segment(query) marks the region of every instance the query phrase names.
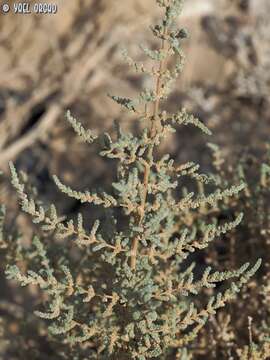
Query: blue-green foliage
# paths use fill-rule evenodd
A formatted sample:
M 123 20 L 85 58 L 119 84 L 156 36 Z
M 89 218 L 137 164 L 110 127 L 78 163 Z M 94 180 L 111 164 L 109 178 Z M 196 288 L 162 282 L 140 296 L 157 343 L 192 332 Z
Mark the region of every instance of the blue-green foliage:
M 12 264 L 7 267 L 6 274 L 9 279 L 16 279 L 23 286 L 33 284 L 40 287 L 48 300 L 34 314 L 48 321 L 49 334 L 74 350 L 77 359 L 85 359 L 85 349 L 89 350 L 87 359 L 167 359 L 177 348 L 183 359 L 188 357 L 186 348 L 194 339 L 209 317 L 233 298 L 260 266 L 260 260 L 252 267 L 246 263 L 237 270 L 216 272 L 209 268 L 202 270 L 193 264 L 183 269 L 184 262 L 193 252 L 206 247 L 217 236 L 235 228 L 241 222 L 242 214 L 238 215 L 235 220 L 225 224 L 205 224 L 198 232 L 184 219 L 188 211 L 195 212 L 204 207 L 215 207 L 224 199 L 234 196 L 246 187 L 243 182 L 224 190 L 216 189 L 210 194 L 206 187 L 204 194 L 186 193 L 179 197 L 176 190 L 180 188 L 183 176 L 200 182 L 206 186 L 210 184 L 216 186 L 217 180 L 213 175 L 199 174 L 199 165 L 192 163 L 176 165 L 168 154 L 159 159 L 157 148 L 163 139 L 175 131 L 176 126 L 193 125 L 209 136 L 211 132 L 205 125 L 184 109 L 171 115 L 160 109 L 160 101 L 167 98 L 169 86 L 182 69 L 183 57 L 181 47 L 186 35 L 186 30 L 176 28 L 175 21 L 182 10 L 182 0 L 157 0 L 158 5 L 164 8 L 165 14 L 161 23 L 152 27 L 153 34 L 161 43 L 160 49 L 155 51 L 143 47 L 145 54 L 154 61 L 153 70 L 148 71 L 129 58 L 128 62 L 138 70 L 153 75 L 156 85 L 152 90 L 143 90 L 138 101 L 112 96 L 113 100 L 145 120 L 145 128 L 137 137 L 129 133 L 124 133 L 117 123 L 117 139 L 113 142 L 108 133 L 98 137 L 84 127 L 68 113 L 67 118 L 78 135 L 88 144 L 99 138 L 102 145 L 101 156 L 118 160 L 117 182 L 112 183 L 112 192 L 76 191 L 65 185 L 55 176 L 55 183 L 62 192 L 82 202 L 103 206 L 114 222 L 109 231 L 105 223 L 96 220 L 91 229 L 84 228 L 82 215 L 78 214 L 77 222 L 59 217 L 55 206 L 46 207 L 37 204 L 25 190 L 25 186 L 18 176 L 14 165 L 10 164 L 13 185 L 17 191 L 23 210 L 33 218 L 33 222 L 40 225 L 44 234 L 42 238 L 35 237 L 32 242 L 32 259 L 35 264 L 34 269 L 29 261 L 27 272 L 22 272 L 17 265 Z M 49 243 L 44 239 L 48 236 L 68 241 L 77 246 L 81 255 L 79 260 L 60 251 L 52 255 Z M 205 306 L 199 306 L 197 294 L 205 288 L 215 288 L 216 284 L 229 279 L 233 280 L 223 292 L 217 293 L 213 292 Z M 127 225 L 120 231 L 118 227 L 120 219 L 116 215 L 120 209 L 127 218 Z M 166 64 L 171 56 L 177 56 L 177 67 L 170 70 Z

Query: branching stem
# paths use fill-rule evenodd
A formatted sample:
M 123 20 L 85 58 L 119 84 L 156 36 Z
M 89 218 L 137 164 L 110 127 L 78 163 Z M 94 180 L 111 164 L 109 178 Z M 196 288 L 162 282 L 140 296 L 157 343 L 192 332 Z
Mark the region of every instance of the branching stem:
M 160 132 L 162 128 L 161 122 L 159 116 L 160 99 L 160 95 L 162 84 L 162 78 L 164 71 L 166 67 L 167 56 L 159 62 L 159 71 L 157 72 L 156 85 L 156 98 L 153 105 L 153 112 L 151 128 L 150 132 L 150 136 L 152 140 L 155 138 L 156 134 Z M 142 202 L 138 210 L 139 218 L 138 225 L 141 226 L 144 216 L 145 212 L 145 208 L 147 197 L 149 178 L 151 166 L 144 159 L 140 159 L 144 162 L 145 168 L 143 186 L 144 184 L 144 190 Z M 139 243 L 140 237 L 138 234 L 133 240 L 131 248 L 131 269 L 135 270 Z M 164 27 L 163 38 L 162 40 L 161 51 L 166 51 L 166 46 L 165 37 L 167 33 L 167 29 L 168 28 Z M 148 159 L 152 159 L 153 148 L 154 147 L 150 146 L 148 152 Z
M 151 138 L 153 139 L 157 133 L 161 131 L 161 124 L 159 116 L 160 96 L 161 89 L 162 83 L 162 78 L 166 65 L 167 58 L 166 57 L 160 61 L 158 75 L 157 73 L 156 86 L 156 99 L 154 103 L 152 126 L 151 127 Z M 167 32 L 167 30 L 165 27 L 164 32 L 164 37 L 162 40 L 162 45 L 161 50 L 164 51 L 166 50 L 165 36 Z

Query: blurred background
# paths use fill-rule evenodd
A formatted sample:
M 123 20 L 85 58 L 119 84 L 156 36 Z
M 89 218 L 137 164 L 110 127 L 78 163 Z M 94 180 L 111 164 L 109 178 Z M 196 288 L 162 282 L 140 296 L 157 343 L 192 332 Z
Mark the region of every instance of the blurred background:
M 57 13 L 52 15 L 0 13 L 0 168 L 3 172 L 0 185 L 0 202 L 7 205 L 7 214 L 14 219 L 26 238 L 33 233 L 30 220 L 19 212 L 16 194 L 11 190 L 8 163 L 11 159 L 18 169 L 27 172 L 31 183 L 37 188 L 40 199 L 48 203 L 54 202 L 59 212 L 70 216 L 78 211 L 95 218 L 98 214 L 90 208 L 61 194 L 52 181 L 52 175 L 57 174 L 64 183 L 81 190 L 99 185 L 109 185 L 114 175 L 114 166 L 97 155 L 97 147 L 81 143 L 65 120 L 65 113 L 67 109 L 86 127 L 93 129 L 98 133 L 105 131 L 113 132 L 113 120 L 119 119 L 124 129 L 136 129 L 135 120 L 107 97 L 107 93 L 129 97 L 135 96 L 142 86 L 149 84 L 149 78 L 134 73 L 124 62 L 120 49 L 125 48 L 136 61 L 149 61 L 139 48 L 139 44 L 154 44 L 149 26 L 157 21 L 160 14 L 154 0 L 127 0 L 123 1 L 105 0 L 53 0 L 58 7 Z M 172 112 L 184 107 L 200 118 L 213 132 L 213 136 L 208 139 L 192 128 L 179 129 L 163 146 L 161 151 L 169 151 L 178 163 L 186 160 L 199 162 L 204 170 L 209 168 L 209 151 L 205 144 L 207 140 L 220 146 L 228 167 L 233 167 L 245 153 L 259 160 L 265 151 L 270 132 L 270 39 L 270 0 L 186 0 L 183 13 L 178 24 L 187 29 L 189 36 L 185 43 L 186 64 L 183 73 L 178 79 L 166 106 Z
M 140 44 L 150 44 L 153 40 L 149 27 L 160 15 L 154 0 L 127 0 L 119 4 L 112 0 L 80 0 L 76 1 L 54 0 L 59 10 L 53 15 L 0 13 L 0 169 L 7 175 L 7 163 L 11 160 L 22 170 L 29 174 L 43 197 L 49 200 L 54 199 L 65 214 L 73 210 L 74 204 L 58 193 L 51 180 L 51 174 L 57 174 L 71 185 L 76 184 L 83 188 L 101 180 L 108 166 L 95 155 L 97 149 L 80 144 L 63 117 L 67 109 L 88 128 L 111 131 L 114 119 L 123 119 L 122 126 L 130 129 L 135 122 L 107 97 L 107 92 L 121 96 L 132 96 L 150 80 L 146 77 L 134 74 L 124 62 L 121 55 L 121 48 L 127 48 L 130 55 L 139 61 L 148 61 L 139 48 Z M 185 47 L 186 63 L 183 73 L 178 80 L 167 105 L 172 111 L 184 106 L 196 115 L 210 127 L 214 134 L 210 141 L 222 146 L 229 162 L 235 153 L 244 151 L 246 146 L 260 150 L 268 139 L 270 123 L 269 118 L 270 52 L 269 48 L 270 32 L 269 14 L 270 4 L 268 0 L 187 0 L 179 24 L 187 29 L 189 34 Z M 173 152 L 176 158 L 187 158 L 202 161 L 205 154 L 204 138 L 191 129 L 183 129 L 168 144 L 167 150 Z M 1 187 L 0 202 L 12 204 L 6 175 L 2 181 L 8 185 Z

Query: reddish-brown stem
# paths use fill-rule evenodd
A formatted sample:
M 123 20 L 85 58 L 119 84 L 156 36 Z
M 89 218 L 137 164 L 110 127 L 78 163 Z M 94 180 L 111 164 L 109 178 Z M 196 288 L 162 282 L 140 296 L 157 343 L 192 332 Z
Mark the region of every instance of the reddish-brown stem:
M 154 139 L 156 135 L 161 129 L 161 124 L 159 116 L 160 96 L 161 89 L 162 85 L 162 78 L 163 74 L 166 64 L 166 57 L 160 61 L 158 73 L 156 83 L 156 98 L 154 104 L 152 120 L 150 135 L 151 139 Z M 142 158 L 145 166 L 144 179 L 143 186 L 144 184 L 144 190 L 142 202 L 138 209 L 138 225 L 140 226 L 144 217 L 145 211 L 145 207 L 147 196 L 148 186 L 150 171 L 150 165 Z M 136 264 L 138 249 L 140 237 L 138 234 L 133 240 L 131 248 L 131 269 L 136 269 Z M 164 38 L 162 41 L 161 51 L 165 51 L 166 46 Z M 152 147 L 149 147 L 148 158 L 151 158 L 153 149 Z M 165 27 L 164 32 L 164 37 L 166 36 L 167 30 Z
M 160 61 L 159 68 L 156 85 L 156 99 L 154 103 L 153 118 L 151 130 L 151 139 L 152 137 L 153 139 L 157 132 L 161 131 L 161 124 L 159 116 L 160 97 L 160 93 L 162 84 L 162 78 L 163 74 L 166 64 L 166 58 L 165 58 Z M 162 51 L 165 51 L 165 41 L 163 38 L 162 43 Z M 167 32 L 164 32 L 164 37 L 166 33 Z

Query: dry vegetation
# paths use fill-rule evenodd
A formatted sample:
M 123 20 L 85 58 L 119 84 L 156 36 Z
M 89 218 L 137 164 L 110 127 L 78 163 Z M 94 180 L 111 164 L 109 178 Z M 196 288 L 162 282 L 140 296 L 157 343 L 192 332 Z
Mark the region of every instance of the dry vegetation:
M 177 359 L 221 359 L 262 360 L 270 359 L 270 312 L 270 273 L 269 269 L 270 237 L 270 156 L 269 152 L 270 116 L 270 44 L 269 0 L 187 0 L 186 10 L 178 22 L 191 33 L 185 48 L 186 67 L 166 105 L 173 111 L 183 105 L 197 115 L 214 133 L 213 140 L 220 148 L 220 152 L 205 148 L 204 139 L 190 128 L 175 133 L 161 151 L 170 151 L 178 163 L 191 159 L 201 163 L 203 169 L 221 173 L 221 186 L 231 185 L 241 178 L 247 182 L 248 188 L 239 198 L 213 213 L 201 210 L 203 216 L 209 220 L 218 215 L 221 222 L 232 218 L 235 213 L 244 212 L 245 216 L 240 231 L 225 236 L 197 259 L 202 264 L 214 264 L 218 269 L 233 268 L 238 264 L 263 257 L 264 266 L 236 302 L 221 311 L 216 319 L 211 321 L 191 350 L 178 355 Z M 1 179 L 0 202 L 7 204 L 8 223 L 11 228 L 15 223 L 27 244 L 34 228 L 25 215 L 19 214 L 15 196 L 9 185 L 8 160 L 14 161 L 17 167 L 27 172 L 43 200 L 56 202 L 60 212 L 70 216 L 79 210 L 91 220 L 95 215 L 92 208 L 60 195 L 51 179 L 53 174 L 60 174 L 65 183 L 82 188 L 110 184 L 114 169 L 111 164 L 96 157 L 95 147 L 89 147 L 77 140 L 63 119 L 66 110 L 70 109 L 85 126 L 94 129 L 111 130 L 114 119 L 121 119 L 127 115 L 108 99 L 107 92 L 132 96 L 148 80 L 142 76 L 131 74 L 120 55 L 122 46 L 128 48 L 130 55 L 141 61 L 148 61 L 138 51 L 137 44 L 149 42 L 145 29 L 159 14 L 155 12 L 154 0 L 127 0 L 118 5 L 112 0 L 84 0 L 72 1 L 58 0 L 58 13 L 54 16 L 38 16 L 0 15 L 0 169 L 4 172 Z M 54 343 L 46 344 L 42 326 L 36 339 L 31 337 L 36 321 L 29 316 L 29 302 L 34 302 L 37 294 L 35 289 L 20 291 L 1 277 L 0 311 L 5 330 L 0 343 L 0 359 L 27 359 L 48 359 L 53 353 Z M 134 123 L 132 117 L 122 122 L 124 128 L 132 128 Z M 213 168 L 212 156 L 216 157 Z M 25 338 L 20 334 L 25 329 Z M 10 338 L 14 346 L 10 349 Z

